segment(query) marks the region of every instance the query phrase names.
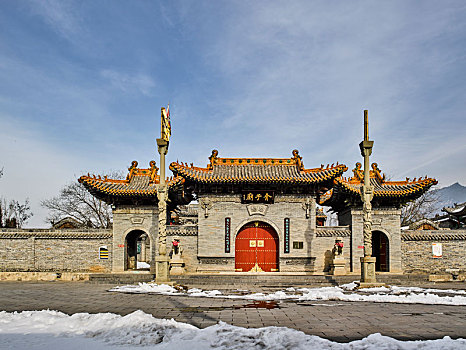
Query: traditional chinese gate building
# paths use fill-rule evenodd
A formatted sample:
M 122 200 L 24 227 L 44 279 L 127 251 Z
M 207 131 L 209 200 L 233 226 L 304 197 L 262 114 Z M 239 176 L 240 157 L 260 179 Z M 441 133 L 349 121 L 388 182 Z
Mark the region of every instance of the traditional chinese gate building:
M 358 162 L 351 178 L 342 177 L 348 167 L 339 163 L 315 168 L 305 168 L 298 150 L 293 150 L 291 158 L 220 158 L 214 149 L 205 168 L 178 162 L 170 163 L 170 169 L 174 175 L 168 182 L 170 217 L 167 217 L 167 248 L 170 252 L 172 239 L 178 240 L 183 250 L 184 269 L 189 273 L 294 272 L 322 274 L 330 269 L 335 239 L 340 239 L 344 244 L 343 254 L 348 273 L 359 273 L 359 259 L 363 254 L 362 217 L 360 189 L 363 179 L 361 166 Z M 140 169 L 134 161 L 125 180 L 117 180 L 86 175 L 79 179 L 93 195 L 113 205 L 114 212 L 112 271 L 117 272 L 138 268 L 137 262 L 143 255 L 137 252 L 142 236 L 146 241 L 145 256 L 153 271 L 158 229 L 157 188 L 159 177 L 154 161 L 148 169 Z M 373 255 L 377 257 L 376 269 L 380 271 L 403 272 L 402 261 L 400 215 L 400 207 L 408 201 L 417 198 L 437 181 L 430 178 L 400 181 L 387 181 L 374 162 L 370 176 L 375 189 L 373 221 Z M 339 226 L 323 226 L 322 210 L 316 205 L 329 207 L 338 214 Z M 196 198 L 199 204 L 185 206 Z
M 371 255 L 377 257 L 376 270 L 386 272 L 402 272 L 401 241 L 401 206 L 419 197 L 433 185 L 437 184 L 437 180 L 428 177 L 411 180 L 407 178 L 403 181 L 387 181 L 376 163 L 372 163 L 370 173 L 370 181 L 374 189 L 374 196 L 372 200 L 373 211 L 372 216 L 372 227 L 373 231 L 372 238 L 373 246 Z M 362 232 L 363 223 L 362 210 L 362 203 L 360 193 L 360 188 L 364 181 L 363 172 L 361 168 L 361 163 L 357 163 L 353 172 L 353 176 L 349 178 L 341 177 L 335 179 L 333 188 L 329 190 L 320 197 L 319 204 L 325 206 L 330 206 L 338 215 L 338 220 L 341 225 L 347 225 L 351 227 L 352 233 Z M 352 234 L 350 245 L 350 262 L 352 271 L 358 269 L 360 256 L 363 249 L 363 236 L 358 234 Z

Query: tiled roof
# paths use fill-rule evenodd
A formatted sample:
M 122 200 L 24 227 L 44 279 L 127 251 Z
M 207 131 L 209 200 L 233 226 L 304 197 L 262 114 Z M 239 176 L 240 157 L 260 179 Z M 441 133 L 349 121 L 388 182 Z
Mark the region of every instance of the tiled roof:
M 435 231 L 431 231 L 407 231 L 401 235 L 402 241 L 425 241 L 458 240 L 466 240 L 466 230 L 443 230 Z
M 176 176 L 180 176 L 195 182 L 204 183 L 278 183 L 311 184 L 320 183 L 337 177 L 347 170 L 346 166 L 342 164 L 333 165 L 314 169 L 305 169 L 298 151 L 294 149 L 292 158 L 217 158 L 218 151 L 214 150 L 210 158 L 210 164 L 205 168 L 196 167 L 177 162 L 170 163 L 170 168 Z
M 440 230 L 438 223 L 432 221 L 424 218 L 425 219 L 422 219 L 410 224 L 409 226 L 409 230 L 424 230 L 426 226 L 427 227 L 432 228 L 436 230 Z
M 0 239 L 26 239 L 30 238 L 45 239 L 101 239 L 112 238 L 113 234 L 112 229 L 66 229 L 62 230 L 38 229 L 0 229 Z
M 462 216 L 466 215 L 466 201 L 465 203 L 459 204 L 457 204 L 455 203 L 454 207 L 446 207 L 441 210 L 451 215 L 456 216 Z
M 426 191 L 432 186 L 438 184 L 437 180 L 428 177 L 410 180 L 408 177 L 405 181 L 389 181 L 385 180 L 385 175 L 380 172 L 377 163 L 373 163 L 370 172 L 370 182 L 374 189 L 374 199 L 395 198 L 416 198 Z M 334 188 L 321 196 L 319 204 L 330 202 L 335 192 L 344 193 L 356 196 L 359 196 L 364 180 L 363 172 L 360 163 L 356 163 L 356 168 L 353 170 L 354 176 L 350 178 L 339 177 L 334 180 Z
M 316 237 L 348 237 L 351 235 L 351 231 L 349 226 L 333 226 L 335 227 L 327 226 L 323 226 L 321 227 L 317 227 L 316 230 Z
M 118 197 L 125 198 L 157 198 L 157 184 L 159 184 L 160 178 L 157 173 L 158 169 L 155 164 L 155 160 L 150 162 L 150 168 L 146 169 L 138 169 L 138 161 L 133 161 L 131 166 L 128 168 L 129 172 L 125 180 L 109 179 L 107 177 L 84 175 L 77 180 L 84 185 L 90 192 L 100 198 Z M 171 179 L 167 179 L 167 185 L 169 189 L 184 182 L 184 179 L 180 177 L 176 177 Z
M 196 225 L 170 225 L 166 227 L 168 231 L 166 231 L 168 236 L 197 236 L 198 234 L 198 226 Z

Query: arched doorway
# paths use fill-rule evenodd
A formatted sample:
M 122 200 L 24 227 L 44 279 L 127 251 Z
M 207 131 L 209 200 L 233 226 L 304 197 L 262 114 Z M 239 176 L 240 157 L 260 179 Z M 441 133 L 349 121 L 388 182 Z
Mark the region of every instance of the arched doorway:
M 134 230 L 129 232 L 125 240 L 126 253 L 125 256 L 125 270 L 145 270 L 150 268 L 150 265 L 148 261 L 150 258 L 150 248 L 149 237 L 144 231 L 140 230 Z
M 245 224 L 238 233 L 235 242 L 235 271 L 240 271 L 244 272 L 253 271 L 257 272 L 261 271 L 266 272 L 271 272 L 278 271 L 279 266 L 278 262 L 279 240 L 278 235 L 274 229 L 269 224 L 258 221 Z
M 379 231 L 373 231 L 372 234 L 372 257 L 376 257 L 376 271 L 385 272 L 389 272 L 389 242 L 387 236 L 383 232 Z

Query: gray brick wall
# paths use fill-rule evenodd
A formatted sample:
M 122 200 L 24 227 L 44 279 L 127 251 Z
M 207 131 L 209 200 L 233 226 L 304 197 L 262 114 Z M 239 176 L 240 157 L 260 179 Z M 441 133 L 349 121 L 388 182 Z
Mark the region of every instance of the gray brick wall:
M 373 227 L 373 231 L 379 231 L 383 233 L 387 236 L 389 243 L 389 272 L 398 273 L 402 273 L 401 252 L 401 230 L 400 217 L 401 213 L 399 209 L 386 208 L 375 208 L 372 213 Z M 350 225 L 352 230 L 351 241 L 350 264 L 352 272 L 360 272 L 360 259 L 364 254 L 363 249 L 358 247 L 364 247 L 363 238 L 363 215 L 362 210 L 353 208 L 340 213 L 338 217 L 340 225 Z
M 168 235 L 167 238 L 167 251 L 170 252 L 172 248 L 172 244 L 171 243 L 175 238 L 180 240 L 180 245 L 182 248 L 182 257 L 184 261 L 185 265 L 185 269 L 187 273 L 194 273 L 197 271 L 199 263 L 197 256 L 197 236 L 188 236 L 172 235 Z
M 330 263 L 332 262 L 333 258 L 332 252 L 335 244 L 335 238 L 340 236 L 336 235 L 332 237 L 316 237 L 313 243 L 313 255 L 315 258 L 315 272 L 321 274 L 329 271 L 330 267 Z M 349 274 L 350 270 L 350 243 L 351 237 L 341 237 L 344 245 L 343 252 L 343 257 L 346 262 L 346 269 Z
M 148 253 L 148 259 L 150 256 L 151 266 L 151 271 L 155 272 L 155 267 L 154 263 L 157 246 L 158 222 L 158 208 L 151 206 L 144 207 L 124 206 L 119 206 L 113 210 L 113 249 L 114 253 L 112 271 L 115 272 L 121 272 L 126 270 L 126 243 L 125 241 L 128 234 L 134 230 L 140 230 L 144 232 L 148 235 L 150 242 L 150 249 Z
M 466 273 L 466 239 L 460 237 L 466 235 L 466 231 L 454 230 L 443 230 L 439 231 L 406 231 L 403 235 L 402 245 L 401 248 L 403 269 L 405 273 L 417 273 L 444 274 L 446 269 L 459 269 L 462 273 Z M 433 258 L 432 243 L 442 243 L 442 258 Z M 458 239 L 453 239 L 452 235 L 457 236 Z
M 343 255 L 347 263 L 347 273 L 360 271 L 359 258 L 363 252 L 357 247 L 362 244 L 362 211 L 354 209 L 340 214 L 340 223 L 346 223 L 352 226 L 315 228 L 315 210 L 311 210 L 309 219 L 303 206 L 307 197 L 291 196 L 277 196 L 275 204 L 268 206 L 265 215 L 248 211 L 247 206 L 240 203 L 238 196 L 226 195 L 214 197 L 201 197 L 201 204 L 206 198 L 212 203 L 205 218 L 205 211 L 201 208 L 198 215 L 199 227 L 167 227 L 167 245 L 170 251 L 173 238 L 180 239 L 186 271 L 190 273 L 201 272 L 234 271 L 235 255 L 235 236 L 247 222 L 262 221 L 268 223 L 277 230 L 279 238 L 279 266 L 281 272 L 307 272 L 324 273 L 328 271 L 332 256 L 332 251 L 336 237 L 342 237 L 344 244 Z M 125 252 L 125 238 L 128 233 L 136 229 L 147 233 L 150 240 L 148 256 L 154 261 L 158 228 L 158 208 L 149 207 L 137 208 L 121 207 L 114 210 L 114 230 L 86 230 L 0 229 L 0 271 L 9 272 L 23 271 L 86 272 L 118 272 L 124 270 Z M 401 234 L 398 209 L 375 209 L 373 217 L 373 229 L 386 233 L 390 246 L 390 272 L 419 273 L 445 273 L 446 269 L 459 269 L 464 273 L 466 269 L 466 231 L 456 230 L 422 231 L 405 231 Z M 284 254 L 283 220 L 290 217 L 290 253 Z M 224 252 L 225 217 L 231 217 L 230 253 Z M 443 254 L 442 258 L 432 258 L 432 243 L 442 243 Z M 109 260 L 99 260 L 99 246 L 108 246 Z M 293 249 L 293 241 L 303 242 L 304 249 Z
M 112 245 L 111 230 L 88 230 L 84 231 L 72 230 L 39 230 L 1 229 L 0 234 L 0 271 L 34 271 L 93 272 L 107 272 L 111 271 Z M 109 252 L 109 260 L 99 260 L 99 250 L 100 246 L 106 246 Z

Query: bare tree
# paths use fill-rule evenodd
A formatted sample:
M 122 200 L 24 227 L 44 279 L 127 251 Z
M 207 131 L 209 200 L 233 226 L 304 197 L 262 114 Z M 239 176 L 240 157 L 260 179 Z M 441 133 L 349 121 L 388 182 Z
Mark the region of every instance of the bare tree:
M 72 182 L 64 187 L 60 192 L 58 196 L 42 201 L 41 205 L 49 210 L 49 214 L 45 220 L 53 225 L 64 218 L 69 217 L 74 219 L 84 227 L 93 228 L 110 228 L 113 220 L 111 206 L 90 194 L 82 184 L 77 182 Z M 124 178 L 122 174 L 118 172 L 114 172 L 107 177 L 118 179 Z
M 440 201 L 438 196 L 437 189 L 430 189 L 417 199 L 409 203 L 402 207 L 401 212 L 401 225 L 406 226 L 411 224 L 422 219 L 431 217 L 439 210 L 438 206 Z
M 2 227 L 13 228 L 21 228 L 28 219 L 33 216 L 30 208 L 29 199 L 25 200 L 24 204 L 23 204 L 16 200 L 12 200 L 8 201 L 3 197 L 0 202 L 0 224 Z
M 8 201 L 6 198 L 0 197 L 0 227 L 15 228 L 21 228 L 28 219 L 33 216 L 30 208 L 29 199 L 25 200 L 24 204 L 23 204 L 16 200 L 12 200 Z M 0 170 L 0 179 L 4 173 L 3 166 Z

